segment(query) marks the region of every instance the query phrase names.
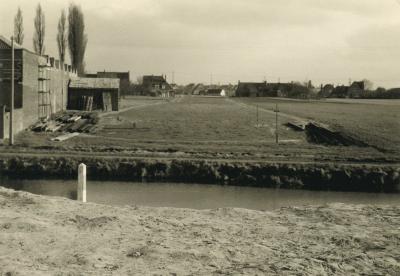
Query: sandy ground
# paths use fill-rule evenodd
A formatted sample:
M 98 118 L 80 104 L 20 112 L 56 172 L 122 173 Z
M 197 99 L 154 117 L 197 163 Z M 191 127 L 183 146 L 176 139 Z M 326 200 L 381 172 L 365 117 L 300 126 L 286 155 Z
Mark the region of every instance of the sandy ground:
M 241 209 L 219 209 L 202 211 L 185 209 L 133 207 L 114 207 L 103 205 L 85 204 L 61 198 L 39 196 L 0 188 L 0 275 L 211 275 L 222 274 L 237 275 L 241 274 L 258 275 L 360 275 L 400 275 L 400 207 L 348 205 L 338 204 L 315 207 L 284 208 L 274 212 L 266 212 Z

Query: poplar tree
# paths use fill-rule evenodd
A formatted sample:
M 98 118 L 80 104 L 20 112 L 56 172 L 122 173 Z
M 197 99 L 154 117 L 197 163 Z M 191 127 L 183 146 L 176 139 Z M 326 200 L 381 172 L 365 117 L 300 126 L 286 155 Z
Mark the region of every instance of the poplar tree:
M 60 18 L 58 24 L 57 43 L 58 47 L 59 57 L 61 63 L 64 64 L 67 45 L 67 34 L 66 17 L 65 12 L 66 11 L 62 10 Z
M 23 20 L 22 12 L 19 6 L 18 9 L 17 13 L 14 18 L 14 36 L 15 42 L 21 45 L 23 44 L 24 35 Z
M 41 6 L 40 3 L 39 3 L 36 9 L 36 15 L 34 21 L 34 26 L 35 28 L 33 40 L 34 51 L 39 55 L 44 55 L 45 49 L 44 43 L 45 33 L 45 16 Z
M 72 67 L 78 71 L 78 75 L 84 74 L 85 68 L 84 58 L 87 42 L 88 41 L 87 36 L 85 33 L 85 29 L 84 16 L 82 11 L 80 7 L 72 3 L 69 8 L 68 21 L 68 43 L 71 62 Z

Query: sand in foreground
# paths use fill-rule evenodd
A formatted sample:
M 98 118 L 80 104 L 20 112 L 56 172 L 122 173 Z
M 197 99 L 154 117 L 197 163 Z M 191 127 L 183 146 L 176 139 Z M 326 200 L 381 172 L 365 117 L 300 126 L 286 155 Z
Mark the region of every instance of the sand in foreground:
M 289 274 L 348 275 L 353 273 L 400 275 L 400 207 L 379 206 L 381 207 L 336 204 L 317 207 L 283 208 L 274 212 L 265 212 L 240 209 L 220 209 L 203 211 L 186 209 L 131 207 L 114 207 L 103 205 L 78 203 L 67 199 L 39 196 L 0 188 L 0 275 L 158 275 L 259 274 Z

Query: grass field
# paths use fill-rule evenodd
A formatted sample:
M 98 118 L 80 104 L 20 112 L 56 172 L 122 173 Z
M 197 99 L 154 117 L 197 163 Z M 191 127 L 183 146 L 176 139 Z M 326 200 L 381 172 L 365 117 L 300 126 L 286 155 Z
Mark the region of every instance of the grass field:
M 344 99 L 340 100 L 324 101 L 309 101 L 263 98 L 236 98 L 235 101 L 254 106 L 258 105 L 261 108 L 269 110 L 275 108 L 275 104 L 278 104 L 280 110 L 285 113 L 324 123 L 337 130 L 347 133 L 356 138 L 369 144 L 380 148 L 399 151 L 400 147 L 400 100 L 348 100 Z
M 67 152 L 105 152 L 110 155 L 148 157 L 217 159 L 232 160 L 292 161 L 297 162 L 305 161 L 348 162 L 399 162 L 397 142 L 400 142 L 398 131 L 398 107 L 391 105 L 290 101 L 263 98 L 249 99 L 241 99 L 185 96 L 167 100 L 157 98 L 135 97 L 122 99 L 122 112 L 102 115 L 97 133 L 88 135 L 84 134 L 62 143 L 50 142 L 50 138 L 58 134 L 23 132 L 17 138 L 17 144 L 23 150 L 28 151 L 33 149 L 56 150 Z M 382 152 L 373 147 L 362 148 L 358 147 L 329 146 L 308 143 L 305 132 L 296 132 L 283 124 L 297 119 L 311 119 L 323 122 L 374 145 L 383 146 L 393 152 Z M 280 114 L 278 127 L 279 144 L 275 144 L 275 113 L 270 111 L 275 107 L 275 103 L 279 103 Z

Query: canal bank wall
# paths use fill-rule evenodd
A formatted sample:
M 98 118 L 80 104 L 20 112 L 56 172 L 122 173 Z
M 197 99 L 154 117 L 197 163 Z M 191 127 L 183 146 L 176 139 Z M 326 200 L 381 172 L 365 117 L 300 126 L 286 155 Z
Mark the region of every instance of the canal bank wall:
M 168 182 L 216 184 L 275 188 L 321 190 L 400 193 L 400 167 L 394 163 L 386 165 L 303 163 L 238 162 L 230 161 L 183 160 L 153 159 L 109 158 L 98 157 L 75 158 L 36 157 L 0 157 L 0 174 L 4 177 L 19 179 L 76 179 L 79 163 L 85 163 L 87 166 L 88 180 L 97 180 L 142 181 L 151 182 Z

